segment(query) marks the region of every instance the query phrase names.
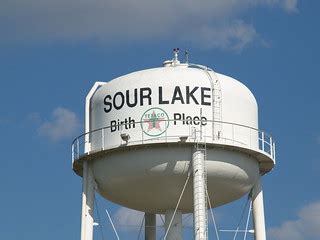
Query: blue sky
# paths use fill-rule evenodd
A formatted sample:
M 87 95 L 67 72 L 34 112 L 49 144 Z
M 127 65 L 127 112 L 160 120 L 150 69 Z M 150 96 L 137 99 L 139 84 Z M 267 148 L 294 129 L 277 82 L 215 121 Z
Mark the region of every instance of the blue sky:
M 274 240 L 320 239 L 320 193 L 317 186 L 320 173 L 320 118 L 319 103 L 320 34 L 318 29 L 320 1 L 312 0 L 308 1 L 288 0 L 199 1 L 159 1 L 99 0 L 91 1 L 61 0 L 51 1 L 29 0 L 22 3 L 16 0 L 0 1 L 0 101 L 2 110 L 0 114 L 1 146 L 1 210 L 0 239 L 79 239 L 80 229 L 81 179 L 71 171 L 71 140 L 83 132 L 84 98 L 95 81 L 108 81 L 123 74 L 147 68 L 160 66 L 163 60 L 171 59 L 174 46 L 189 51 L 191 62 L 207 65 L 219 72 L 239 79 L 250 88 L 255 95 L 259 105 L 260 128 L 272 133 L 277 142 L 277 164 L 274 170 L 263 178 L 266 218 L 269 239 Z M 105 237 L 112 234 L 103 211 L 107 206 L 118 223 L 131 224 L 138 215 L 97 197 Z M 223 228 L 235 228 L 245 198 L 231 206 L 217 209 L 218 223 Z M 122 239 L 131 239 L 137 236 L 138 228 L 121 232 Z M 95 231 L 95 239 L 102 239 L 98 227 Z M 231 235 L 223 234 L 220 239 L 231 239 Z M 191 234 L 187 227 L 185 235 Z

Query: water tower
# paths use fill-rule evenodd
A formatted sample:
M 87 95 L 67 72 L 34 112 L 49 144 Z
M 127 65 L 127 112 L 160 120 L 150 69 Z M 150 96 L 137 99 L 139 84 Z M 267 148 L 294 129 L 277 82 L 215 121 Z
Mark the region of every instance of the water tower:
M 72 147 L 73 169 L 83 180 L 81 240 L 93 240 L 93 216 L 94 196 L 95 190 L 108 200 L 126 207 L 145 212 L 146 225 L 155 225 L 155 214 L 165 214 L 166 240 L 182 239 L 182 213 L 192 213 L 194 217 L 194 239 L 199 240 L 207 239 L 207 210 L 209 206 L 216 207 L 234 201 L 251 191 L 255 240 L 266 240 L 262 189 L 260 178 L 272 169 L 275 163 L 275 145 L 271 136 L 258 129 L 258 107 L 254 96 L 246 86 L 231 77 L 217 73 L 205 66 L 179 62 L 177 49 L 174 50 L 174 59 L 164 62 L 162 67 L 134 72 L 106 82 L 96 82 L 86 97 L 85 122 L 85 133 L 74 140 Z M 145 228 L 145 239 L 152 240 L 156 238 L 155 228 Z

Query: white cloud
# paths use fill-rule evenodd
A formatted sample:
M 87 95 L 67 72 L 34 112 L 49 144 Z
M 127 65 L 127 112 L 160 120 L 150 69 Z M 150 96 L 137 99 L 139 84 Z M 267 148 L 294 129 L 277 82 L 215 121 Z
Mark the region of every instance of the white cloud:
M 217 26 L 213 28 L 210 26 L 204 26 L 200 29 L 196 29 L 194 33 L 191 35 L 190 40 L 196 44 L 200 45 L 203 48 L 217 48 L 233 50 L 239 51 L 257 39 L 258 35 L 256 31 L 252 25 L 247 24 L 242 21 L 236 21 L 230 24 L 225 24 L 221 26 Z
M 139 228 L 144 217 L 144 212 L 142 212 L 127 208 L 123 207 L 120 207 L 114 215 L 115 224 L 119 226 L 127 227 L 126 229 L 130 231 L 131 230 L 136 230 Z M 159 214 L 157 214 L 156 218 L 157 226 L 159 227 L 163 226 L 163 223 L 161 218 Z M 162 216 L 163 218 L 164 220 L 164 216 Z
M 315 202 L 311 204 L 304 207 L 299 211 L 298 215 L 298 219 L 285 221 L 281 226 L 269 229 L 268 233 L 270 238 L 276 240 L 290 240 L 319 239 L 320 237 L 320 202 Z
M 59 107 L 52 112 L 52 119 L 49 121 L 42 122 L 38 130 L 39 135 L 47 137 L 51 140 L 56 141 L 66 138 L 73 137 L 78 133 L 80 126 L 80 122 L 76 114 L 73 112 L 65 108 Z
M 120 207 L 114 215 L 113 217 L 115 221 L 115 225 L 119 226 L 128 227 L 125 229 L 129 231 L 132 230 L 137 230 L 137 228 L 139 228 L 144 217 L 144 212 L 142 212 L 127 208 L 123 207 Z M 183 226 L 186 227 L 192 227 L 193 225 L 193 215 L 191 214 L 185 215 L 187 214 L 183 215 Z M 157 227 L 164 227 L 163 220 L 164 222 L 165 218 L 164 215 L 161 215 L 157 214 L 156 219 Z
M 144 213 L 142 212 L 131 209 L 126 208 L 124 207 L 120 207 L 114 215 L 115 224 L 119 226 L 137 226 L 138 229 L 141 224 L 142 220 L 144 216 Z
M 285 0 L 283 1 L 284 7 L 284 9 L 289 12 L 296 12 L 298 11 L 297 7 L 298 3 L 298 0 Z
M 244 21 L 241 17 L 248 11 L 258 7 L 277 7 L 289 13 L 297 12 L 297 0 L 197 0 L 178 0 L 174 1 L 166 0 L 159 1 L 141 0 L 57 0 L 30 0 L 26 1 L 10 0 L 1 3 L 0 12 L 0 32 L 2 37 L 0 42 L 41 42 L 64 41 L 68 42 L 92 40 L 106 44 L 130 41 L 168 39 L 189 41 L 212 48 L 229 48 L 237 50 L 245 47 L 256 39 L 257 32 L 252 24 Z

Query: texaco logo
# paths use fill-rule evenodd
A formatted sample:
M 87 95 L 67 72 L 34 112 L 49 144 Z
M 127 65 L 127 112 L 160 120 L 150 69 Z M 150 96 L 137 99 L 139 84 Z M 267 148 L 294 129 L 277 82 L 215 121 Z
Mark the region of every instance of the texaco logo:
M 169 125 L 169 119 L 168 115 L 165 111 L 160 108 L 154 107 L 156 108 L 151 108 L 144 113 L 141 118 L 141 127 L 144 133 L 150 136 L 158 136 L 164 133 L 167 129 Z

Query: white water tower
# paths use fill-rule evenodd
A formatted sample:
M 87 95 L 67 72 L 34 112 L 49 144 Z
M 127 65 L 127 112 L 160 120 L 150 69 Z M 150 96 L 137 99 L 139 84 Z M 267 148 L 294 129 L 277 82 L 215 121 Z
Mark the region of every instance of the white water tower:
M 179 62 L 177 49 L 173 59 L 163 63 L 163 67 L 134 72 L 106 82 L 96 82 L 86 98 L 85 133 L 74 140 L 72 147 L 73 169 L 83 180 L 81 240 L 93 240 L 93 211 L 95 190 L 108 200 L 126 207 L 145 212 L 146 223 L 155 226 L 155 214 L 165 214 L 166 240 L 182 239 L 182 213 L 192 213 L 194 217 L 194 239 L 199 240 L 207 239 L 207 208 L 216 207 L 234 201 L 251 191 L 255 240 L 266 240 L 262 190 L 260 182 L 261 176 L 270 171 L 275 163 L 275 145 L 271 136 L 258 129 L 258 107 L 254 96 L 246 86 L 231 77 L 216 73 L 212 69 L 199 65 Z M 147 228 L 146 240 L 156 239 L 156 228 Z

